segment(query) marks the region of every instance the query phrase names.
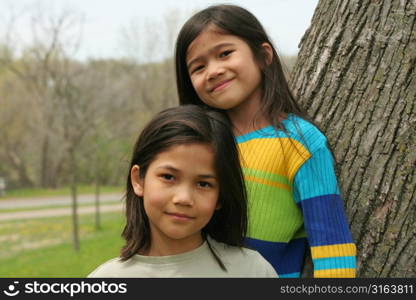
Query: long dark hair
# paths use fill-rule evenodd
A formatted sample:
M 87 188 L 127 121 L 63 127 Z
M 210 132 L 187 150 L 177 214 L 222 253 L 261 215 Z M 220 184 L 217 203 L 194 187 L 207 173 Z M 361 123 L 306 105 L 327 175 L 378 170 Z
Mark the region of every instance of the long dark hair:
M 207 225 L 201 230 L 204 238 L 208 235 L 218 241 L 232 246 L 242 246 L 247 230 L 247 199 L 243 176 L 239 162 L 238 151 L 229 122 L 222 113 L 194 105 L 186 105 L 164 110 L 155 116 L 142 131 L 134 147 L 126 185 L 126 224 L 122 234 L 127 243 L 121 250 L 121 260 L 126 260 L 137 254 L 139 250 L 146 249 L 150 246 L 150 231 L 149 222 L 143 206 L 143 198 L 135 195 L 131 181 L 130 169 L 135 165 L 140 165 L 140 177 L 144 178 L 149 166 L 158 154 L 173 146 L 190 143 L 205 143 L 213 147 L 215 168 L 219 184 L 219 199 L 220 209 L 215 211 L 213 216 Z M 224 267 L 221 262 L 213 251 L 213 254 L 223 269 Z
M 249 46 L 262 72 L 263 96 L 261 102 L 261 107 L 259 112 L 276 128 L 285 130 L 279 121 L 279 117 L 284 113 L 292 113 L 309 120 L 306 114 L 298 104 L 289 88 L 280 60 L 273 44 L 261 24 L 253 14 L 241 7 L 233 5 L 213 5 L 193 15 L 183 26 L 178 36 L 176 43 L 175 55 L 177 88 L 180 104 L 195 104 L 204 106 L 204 104 L 198 96 L 192 84 L 187 67 L 186 58 L 188 47 L 199 34 L 210 25 L 214 25 L 221 31 L 226 34 L 234 35 L 245 41 Z M 266 63 L 266 54 L 262 46 L 263 43 L 268 43 L 272 48 L 273 54 L 273 58 L 270 64 Z

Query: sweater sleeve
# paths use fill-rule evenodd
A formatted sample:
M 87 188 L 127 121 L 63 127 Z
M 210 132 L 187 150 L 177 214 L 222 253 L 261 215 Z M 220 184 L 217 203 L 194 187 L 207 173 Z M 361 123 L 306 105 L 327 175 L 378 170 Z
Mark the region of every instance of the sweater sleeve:
M 300 167 L 295 176 L 294 181 L 294 196 L 296 201 L 303 213 L 305 227 L 309 244 L 311 248 L 311 253 L 314 269 L 314 277 L 340 278 L 349 277 L 355 277 L 356 261 L 356 248 L 353 242 L 345 214 L 337 183 L 332 155 L 328 148 L 324 144 L 312 153 L 311 157 Z

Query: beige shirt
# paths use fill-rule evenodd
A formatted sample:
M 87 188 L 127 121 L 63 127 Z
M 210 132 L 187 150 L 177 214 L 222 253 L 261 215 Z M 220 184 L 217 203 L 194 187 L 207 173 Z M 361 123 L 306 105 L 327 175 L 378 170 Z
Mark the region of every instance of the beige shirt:
M 89 277 L 102 277 L 106 278 L 113 277 L 158 277 L 162 278 L 183 277 L 270 277 L 278 278 L 277 274 L 271 265 L 256 251 L 245 248 L 241 248 L 229 246 L 209 238 L 210 244 L 227 269 L 227 271 L 222 270 L 212 254 L 206 241 L 200 247 L 188 252 L 170 256 L 148 256 L 136 255 L 124 262 L 117 258 L 108 261 L 101 265 L 87 276 Z

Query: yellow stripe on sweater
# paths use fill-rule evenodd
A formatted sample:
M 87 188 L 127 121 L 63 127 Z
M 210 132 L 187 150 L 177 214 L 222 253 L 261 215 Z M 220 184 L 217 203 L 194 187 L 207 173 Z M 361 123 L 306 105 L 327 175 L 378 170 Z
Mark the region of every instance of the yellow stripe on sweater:
M 274 187 L 285 189 L 291 192 L 291 187 L 287 185 L 280 183 L 264 179 L 260 178 L 257 178 L 253 176 L 244 176 L 245 180 L 250 181 L 257 183 L 268 185 Z
M 355 278 L 356 276 L 356 270 L 352 268 L 350 269 L 332 269 L 320 270 L 314 271 L 314 278 Z
M 293 139 L 286 138 L 272 139 L 264 138 L 262 139 L 254 139 L 238 144 L 241 153 L 242 167 L 257 170 L 286 177 L 290 183 L 291 182 L 299 168 L 310 156 L 310 155 L 306 148 L 299 142 Z
M 351 243 L 347 243 L 349 244 L 340 244 L 325 246 L 321 246 L 311 247 L 311 254 L 313 259 L 332 257 L 349 256 L 355 256 L 356 254 L 356 248 L 355 244 Z

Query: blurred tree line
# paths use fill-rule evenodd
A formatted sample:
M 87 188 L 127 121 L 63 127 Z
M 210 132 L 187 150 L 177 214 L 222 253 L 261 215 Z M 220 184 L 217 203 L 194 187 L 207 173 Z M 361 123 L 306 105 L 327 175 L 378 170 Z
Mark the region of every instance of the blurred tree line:
M 131 148 L 143 125 L 157 112 L 178 103 L 172 54 L 180 17 L 177 12 L 166 15 L 162 24 L 147 22 L 132 22 L 121 34 L 123 46 L 129 54 L 126 58 L 114 59 L 91 59 L 87 61 L 80 61 L 74 58 L 82 42 L 80 30 L 83 21 L 76 14 L 65 12 L 56 17 L 33 13 L 32 17 L 30 42 L 20 49 L 22 42 L 16 33 L 16 18 L 8 19 L 7 30 L 0 40 L 0 176 L 6 179 L 8 188 L 37 187 L 50 188 L 81 183 L 89 184 L 98 182 L 105 185 L 119 185 L 124 183 Z M 293 67 L 296 57 L 287 57 L 287 68 Z
M 70 181 L 71 165 L 75 159 L 77 163 L 79 182 L 88 183 L 100 176 L 100 182 L 111 185 L 120 183 L 128 152 L 140 127 L 153 113 L 165 107 L 176 104 L 176 94 L 173 78 L 173 68 L 170 60 L 144 65 L 118 60 L 100 60 L 81 63 L 64 56 L 58 49 L 29 48 L 23 56 L 15 58 L 7 57 L 7 64 L 3 55 L 0 76 L 1 107 L 0 112 L 0 162 L 0 174 L 7 178 L 8 185 L 14 187 L 55 187 L 66 184 Z
M 9 188 L 32 187 L 52 188 L 69 184 L 76 178 L 76 183 L 90 183 L 99 180 L 102 184 L 118 185 L 123 181 L 130 149 L 142 126 L 152 114 L 161 109 L 177 104 L 172 60 L 167 59 L 151 63 L 141 63 L 133 59 L 106 59 L 81 62 L 73 58 L 74 51 L 80 45 L 79 41 L 72 46 L 69 42 L 76 40 L 73 34 L 74 23 L 79 22 L 73 15 L 65 13 L 56 18 L 36 18 L 32 26 L 31 43 L 18 52 L 17 46 L 20 41 L 14 39 L 13 24 L 0 41 L 0 177 L 5 177 Z M 68 31 L 72 34 L 68 40 Z

